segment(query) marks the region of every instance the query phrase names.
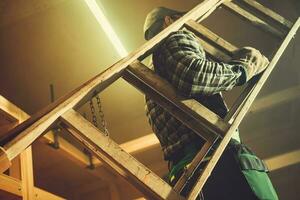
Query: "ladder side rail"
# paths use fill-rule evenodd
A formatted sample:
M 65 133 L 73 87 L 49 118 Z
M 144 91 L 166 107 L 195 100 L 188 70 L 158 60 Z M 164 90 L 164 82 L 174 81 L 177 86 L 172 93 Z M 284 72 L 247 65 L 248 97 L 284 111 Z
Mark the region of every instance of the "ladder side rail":
M 58 104 L 55 108 L 48 113 L 39 117 L 39 113 L 32 119 L 36 119 L 38 114 L 38 120 L 28 126 L 27 121 L 24 122 L 25 129 L 23 130 L 15 137 L 10 141 L 4 145 L 2 149 L 4 153 L 0 157 L 0 166 L 2 165 L 1 162 L 8 159 L 10 161 L 18 155 L 36 140 L 40 136 L 48 130 L 55 123 L 59 116 L 60 116 L 69 109 L 75 107 L 78 102 L 97 86 L 102 90 L 119 78 L 121 75 L 121 73 L 112 73 L 106 70 L 94 79 L 83 86 L 78 90 L 71 92 L 71 95 L 68 95 L 50 106 Z M 20 131 L 17 126 L 15 131 Z
M 224 119 L 224 121 L 231 123 L 242 107 L 249 97 L 249 95 L 252 91 L 260 78 L 262 74 L 259 75 L 253 78 L 247 84 L 243 91 L 239 96 L 234 103 L 232 108 L 229 111 Z M 274 58 L 276 54 L 274 54 L 273 58 Z
M 120 175 L 143 192 L 148 198 L 153 199 L 184 199 L 172 189 L 172 187 L 158 176 L 156 175 L 150 170 L 140 163 L 132 156 L 126 152 L 117 144 L 111 139 L 94 126 L 88 121 L 78 113 L 72 109 L 63 114 L 60 118 L 63 124 L 63 127 L 67 129 L 77 140 L 88 148 L 97 158 L 102 160 L 116 171 Z
M 84 84 L 67 95 L 57 100 L 18 126 L 8 133 L 8 136 L 5 140 L 1 141 L 1 145 L 4 146 L 5 153 L 1 153 L 1 157 L 6 156 L 7 159 L 0 158 L 0 160 L 11 160 L 20 153 L 52 125 L 62 113 L 69 109 L 78 107 L 83 104 L 95 94 L 95 92 L 99 92 L 120 77 L 125 68 L 156 45 L 171 32 L 180 28 L 187 20 L 199 18 L 224 1 L 225 0 L 205 0 L 175 22 L 149 41 L 123 59 L 116 63 L 106 70 Z
M 249 12 L 245 10 L 236 4 L 228 1 L 229 2 L 225 2 L 222 4 L 226 6 L 224 7 L 230 10 L 230 11 L 234 11 L 235 14 L 237 14 L 243 18 L 247 20 L 252 24 L 265 31 L 270 33 L 279 38 L 284 38 L 286 34 L 283 32 L 271 26 L 266 22 L 257 17 Z
M 188 200 L 194 200 L 202 189 L 205 183 L 212 171 L 216 164 L 226 147 L 235 131 L 244 117 L 254 100 L 257 95 L 266 81 L 272 71 L 276 65 L 279 59 L 296 33 L 300 25 L 300 19 L 299 17 L 280 46 L 273 58 L 268 67 L 263 73 L 261 77 L 246 101 L 240 111 L 237 115 L 235 119 L 234 119 L 230 128 L 214 153 L 211 159 L 198 179 L 192 190 L 189 195 Z
M 224 119 L 224 121 L 225 121 L 231 124 L 233 120 L 242 107 L 249 97 L 250 94 L 253 90 L 260 76 L 259 74 L 257 77 L 253 77 L 246 85 L 242 92 L 234 102 L 233 106 L 230 108 Z
M 293 23 L 280 15 L 272 10 L 264 6 L 258 2 L 254 0 L 242 0 L 242 3 L 245 4 L 250 7 L 254 9 L 265 16 L 266 17 L 277 23 L 281 25 L 286 29 L 288 30 L 292 28 L 293 24 Z
M 188 180 L 193 176 L 193 174 L 197 168 L 201 163 L 205 157 L 212 147 L 215 142 L 216 142 L 217 138 L 216 139 L 214 142 L 206 141 L 202 148 L 201 149 L 197 154 L 189 165 L 187 169 L 183 173 L 173 188 L 176 192 L 181 193 Z

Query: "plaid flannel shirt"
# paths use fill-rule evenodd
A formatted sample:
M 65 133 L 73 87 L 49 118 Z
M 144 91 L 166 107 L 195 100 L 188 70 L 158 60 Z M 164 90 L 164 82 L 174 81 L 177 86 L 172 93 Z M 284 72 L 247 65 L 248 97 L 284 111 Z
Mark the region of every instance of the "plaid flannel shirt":
M 221 117 L 225 116 L 227 112 L 227 108 L 223 100 L 220 92 L 230 90 L 235 86 L 245 83 L 244 73 L 245 73 L 243 66 L 214 62 L 207 59 L 204 51 L 194 34 L 186 30 L 180 30 L 170 34 L 158 47 L 153 54 L 153 63 L 155 73 L 167 80 L 177 91 L 182 96 L 188 98 L 192 98 L 198 101 L 210 109 Z M 153 130 L 159 140 L 164 153 L 165 160 L 173 160 L 181 154 L 184 148 L 191 144 L 202 145 L 203 143 L 202 139 L 191 130 L 174 117 L 163 108 L 157 104 L 150 98 L 146 96 L 146 113 Z

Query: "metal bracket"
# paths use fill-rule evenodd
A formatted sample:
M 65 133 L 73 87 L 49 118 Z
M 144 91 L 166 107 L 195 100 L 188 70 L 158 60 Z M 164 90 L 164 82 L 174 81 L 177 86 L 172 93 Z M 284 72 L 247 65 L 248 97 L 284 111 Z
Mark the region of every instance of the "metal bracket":
M 53 129 L 53 142 L 48 144 L 55 149 L 59 149 L 59 142 L 58 137 L 59 139 L 58 134 L 60 130 L 61 132 L 61 129 L 60 128 L 57 128 Z

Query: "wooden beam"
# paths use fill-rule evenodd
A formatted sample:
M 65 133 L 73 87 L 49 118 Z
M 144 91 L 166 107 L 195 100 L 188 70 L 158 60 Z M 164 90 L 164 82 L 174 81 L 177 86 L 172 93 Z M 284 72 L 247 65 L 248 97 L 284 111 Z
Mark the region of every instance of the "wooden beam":
M 70 130 L 75 138 L 76 138 L 89 149 L 92 151 L 95 156 L 102 160 L 111 167 L 123 177 L 138 188 L 147 196 L 151 199 L 182 199 L 179 195 L 175 193 L 169 185 L 157 176 L 118 146 L 116 143 L 102 133 L 89 122 L 85 119 L 78 113 L 73 110 L 71 110 L 62 115 L 61 119 L 64 124 L 73 130 Z
M 34 199 L 34 182 L 32 157 L 32 153 L 31 146 L 26 149 L 20 154 L 20 166 L 19 164 L 21 174 L 22 186 L 22 196 L 24 200 L 30 200 Z M 28 115 L 16 106 L 4 98 L 4 97 L 0 96 L 0 109 L 5 113 L 15 120 L 17 122 L 21 123 L 30 117 Z
M 6 99 L 2 96 L 0 94 L 0 107 L 1 113 L 2 113 L 8 117 L 12 122 L 22 122 L 29 118 L 29 115 L 28 115 L 23 111 L 15 105 Z
M 59 196 L 53 194 L 49 192 L 36 187 L 34 189 L 34 200 L 64 200 L 66 199 Z
M 159 146 L 159 141 L 154 133 L 152 133 L 129 141 L 121 144 L 120 147 L 130 154 L 134 154 L 140 152 L 138 151 L 143 151 L 148 148 L 150 148 L 154 146 Z
M 22 194 L 23 200 L 30 200 L 34 199 L 34 176 L 33 171 L 32 154 L 32 150 L 31 146 L 24 151 L 20 154 L 21 177 L 22 183 L 21 181 L 22 187 Z
M 18 196 L 22 196 L 22 186 L 21 181 L 15 178 L 2 174 L 0 176 L 0 190 L 2 190 Z M 41 189 L 35 187 L 34 190 L 34 200 L 62 200 L 65 199 L 58 196 L 45 191 Z
M 247 20 L 252 24 L 265 31 L 271 33 L 275 36 L 279 37 L 280 38 L 284 38 L 285 35 L 286 34 L 271 26 L 266 22 L 257 17 L 249 12 L 245 10 L 236 4 L 230 1 L 226 2 L 224 2 L 223 5 L 230 10 Z
M 291 166 L 292 165 L 299 164 L 300 162 L 300 149 L 278 155 L 275 156 L 264 160 L 270 171 L 273 171 L 281 169 L 285 167 Z
M 300 86 L 295 86 L 283 90 L 277 91 L 273 93 L 267 95 L 260 98 L 255 101 L 249 111 L 252 112 L 260 112 L 278 105 L 293 101 L 295 99 L 300 98 Z
M 289 29 L 293 26 L 293 23 L 283 17 L 270 9 L 264 6 L 256 1 L 252 0 L 243 0 L 243 2 L 249 6 L 250 6 L 266 16 L 267 17 L 280 24 L 286 28 Z
M 6 175 L 4 174 L 0 174 L 0 190 L 2 190 L 18 196 L 22 196 L 22 186 L 20 180 Z

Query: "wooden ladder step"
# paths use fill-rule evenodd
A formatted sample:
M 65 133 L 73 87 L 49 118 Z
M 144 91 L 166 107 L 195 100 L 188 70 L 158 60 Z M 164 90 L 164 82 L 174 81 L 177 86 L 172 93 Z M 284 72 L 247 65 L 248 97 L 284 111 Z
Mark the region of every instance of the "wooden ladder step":
M 189 30 L 196 34 L 198 36 L 208 40 L 220 49 L 225 50 L 226 54 L 227 54 L 230 56 L 232 56 L 232 52 L 236 51 L 238 48 L 213 32 L 204 26 L 200 24 L 193 20 L 190 20 L 186 22 L 184 26 Z
M 272 10 L 264 6 L 256 1 L 252 0 L 243 0 L 242 2 L 246 4 L 248 6 L 258 11 L 264 15 L 266 17 L 280 24 L 286 28 L 289 29 L 291 29 L 293 25 L 293 23 L 283 17 Z
M 195 100 L 191 99 L 187 100 L 182 99 L 176 92 L 174 88 L 165 80 L 161 78 L 140 62 L 136 62 L 130 65 L 129 65 L 123 75 L 123 78 L 149 96 L 173 115 L 179 120 L 203 138 L 208 141 L 214 141 L 217 135 L 223 136 L 224 132 L 226 132 L 228 128 L 228 124 L 223 121 L 220 117 L 201 104 Z
M 231 58 L 232 60 L 231 56 L 230 56 L 223 51 L 222 51 L 211 44 L 203 39 L 197 36 L 196 36 L 199 41 L 199 42 L 205 51 L 209 56 L 211 58 L 215 61 L 222 62 L 226 62 L 224 63 L 230 62 Z
M 250 22 L 255 26 L 256 26 L 267 32 L 271 33 L 276 36 L 282 39 L 283 38 L 285 37 L 286 33 L 283 32 L 275 28 L 259 18 L 242 8 L 238 5 L 230 1 L 228 1 L 223 3 L 223 5 L 227 8 Z
M 78 113 L 72 109 L 61 116 L 61 120 L 64 128 L 68 130 L 75 138 L 89 149 L 98 159 L 102 160 L 132 184 L 133 184 L 150 199 L 179 199 L 185 199 L 175 192 L 169 184 L 164 181 L 158 176 L 138 161 L 132 156 L 126 152 L 117 144 L 111 139 L 94 126 L 82 116 Z

